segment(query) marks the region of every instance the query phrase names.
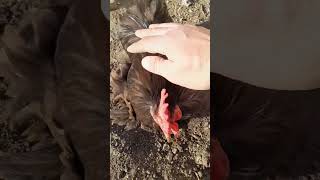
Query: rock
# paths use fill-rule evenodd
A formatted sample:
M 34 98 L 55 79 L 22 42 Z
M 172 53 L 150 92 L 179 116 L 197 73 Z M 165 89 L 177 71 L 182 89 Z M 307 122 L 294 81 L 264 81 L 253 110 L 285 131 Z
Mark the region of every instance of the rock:
M 202 164 L 202 158 L 200 154 L 197 154 L 195 158 L 196 165 L 197 164 Z
M 167 160 L 171 162 L 173 158 L 173 155 L 170 151 L 167 156 Z
M 168 144 L 164 144 L 162 150 L 165 151 L 169 151 L 170 147 Z
M 181 4 L 184 6 L 188 6 L 187 7 L 191 6 L 194 2 L 194 0 L 181 0 Z
M 177 149 L 175 147 L 173 150 L 172 148 L 172 153 L 175 154 L 177 153 Z
M 178 155 L 175 155 L 173 158 L 173 160 L 177 160 L 178 159 Z

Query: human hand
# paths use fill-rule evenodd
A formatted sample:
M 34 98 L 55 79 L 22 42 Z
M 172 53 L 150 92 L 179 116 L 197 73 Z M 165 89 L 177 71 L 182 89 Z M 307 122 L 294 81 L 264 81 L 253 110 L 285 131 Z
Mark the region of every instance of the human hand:
M 185 25 L 173 23 L 165 23 L 161 24 L 153 24 L 149 26 L 149 29 L 142 29 L 135 32 L 136 35 L 142 39 L 127 48 L 127 51 L 131 53 L 141 53 L 145 52 L 154 53 L 158 53 L 166 56 L 169 60 L 166 60 L 158 56 L 147 56 L 142 59 L 142 66 L 147 70 L 151 72 L 162 76 L 172 83 L 195 90 L 206 90 L 210 89 L 210 30 L 205 28 L 191 25 Z

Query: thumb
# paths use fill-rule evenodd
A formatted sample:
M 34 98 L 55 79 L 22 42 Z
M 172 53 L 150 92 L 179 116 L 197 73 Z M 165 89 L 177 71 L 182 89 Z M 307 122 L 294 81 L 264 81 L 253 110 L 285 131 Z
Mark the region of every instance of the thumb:
M 161 57 L 157 56 L 147 56 L 143 58 L 141 62 L 143 67 L 148 71 L 152 73 L 160 75 L 165 77 L 168 73 L 169 74 L 171 67 L 172 69 L 173 62 L 169 60 L 167 60 Z

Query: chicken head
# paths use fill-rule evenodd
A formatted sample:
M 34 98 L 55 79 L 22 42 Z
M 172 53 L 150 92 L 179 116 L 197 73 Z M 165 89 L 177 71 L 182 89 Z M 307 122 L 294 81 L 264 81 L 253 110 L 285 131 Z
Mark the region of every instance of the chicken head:
M 169 104 L 165 102 L 167 97 L 168 97 L 168 92 L 167 94 L 166 89 L 162 89 L 161 92 L 161 96 L 159 104 L 157 111 L 154 110 L 154 107 L 150 107 L 150 113 L 154 120 L 159 126 L 163 132 L 168 142 L 170 142 L 171 138 L 171 134 L 173 134 L 175 138 L 179 138 L 179 127 L 177 122 L 181 119 L 182 115 L 182 111 L 178 105 L 176 105 L 174 109 L 173 114 L 170 114 L 169 108 Z

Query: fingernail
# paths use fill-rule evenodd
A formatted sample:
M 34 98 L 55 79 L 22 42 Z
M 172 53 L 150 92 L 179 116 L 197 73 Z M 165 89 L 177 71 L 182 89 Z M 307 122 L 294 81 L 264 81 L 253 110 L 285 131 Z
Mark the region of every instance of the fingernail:
M 149 67 L 149 63 L 146 61 L 148 61 L 148 57 L 144 57 L 141 62 L 141 63 L 144 69 L 145 68 L 147 71 Z
M 150 24 L 148 28 L 152 28 L 156 26 L 158 24 Z
M 135 44 L 131 44 L 127 49 L 128 52 L 132 53 L 133 51 L 133 45 Z
M 135 35 L 139 37 L 140 37 L 141 33 L 141 30 L 139 29 L 135 31 Z

